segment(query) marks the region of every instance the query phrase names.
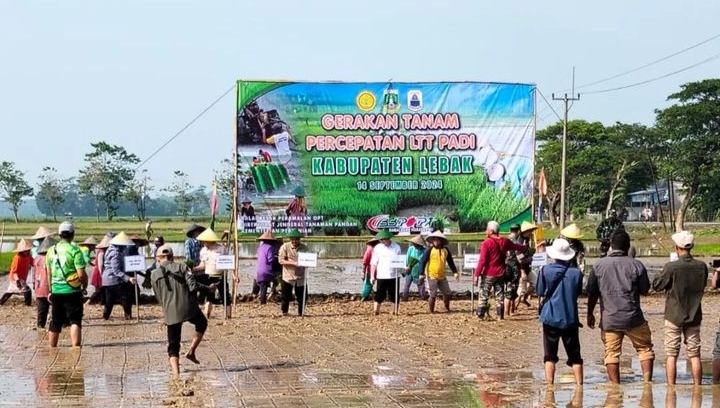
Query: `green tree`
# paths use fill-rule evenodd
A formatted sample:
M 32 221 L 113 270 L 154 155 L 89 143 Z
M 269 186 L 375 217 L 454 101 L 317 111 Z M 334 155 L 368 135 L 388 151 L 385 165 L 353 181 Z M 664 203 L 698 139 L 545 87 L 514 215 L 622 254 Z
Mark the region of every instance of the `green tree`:
M 81 171 L 78 180 L 79 192 L 92 195 L 95 201 L 95 209 L 97 221 L 100 221 L 100 206 L 104 205 L 107 220 L 112 220 L 116 213 L 120 199 L 135 176 L 134 166 L 140 162 L 139 158 L 135 155 L 127 152 L 124 147 L 109 144 L 105 142 L 91 143 L 93 151 L 85 155 L 86 166 Z
M 10 205 L 16 224 L 18 221 L 18 213 L 20 206 L 24 203 L 24 198 L 33 195 L 33 190 L 25 179 L 25 175 L 22 171 L 15 169 L 15 163 L 3 161 L 0 165 L 0 197 Z
M 147 184 L 151 180 L 147 175 L 147 170 L 143 170 L 141 175 L 137 175 L 128 185 L 122 197 L 127 201 L 133 204 L 136 210 L 136 215 L 139 221 L 145 220 L 149 198 L 149 193 L 155 188 Z
M 665 109 L 656 111 L 658 128 L 666 138 L 666 142 L 671 155 L 664 167 L 671 177 L 682 184 L 685 195 L 675 217 L 675 231 L 684 229 L 685 218 L 691 203 L 703 186 L 709 183 L 709 177 L 716 173 L 720 151 L 720 83 L 720 79 L 707 79 L 702 81 L 683 84 L 680 91 L 669 96 L 667 100 L 676 101 L 673 105 Z
M 66 194 L 72 181 L 70 178 L 63 178 L 59 176 L 57 170 L 52 167 L 44 167 L 39 177 L 39 182 L 37 186 L 36 200 L 43 201 L 52 216 L 54 221 L 57 221 L 57 212 L 65 202 L 66 198 Z
M 172 183 L 167 187 L 162 190 L 173 195 L 174 200 L 177 206 L 177 214 L 183 217 L 186 221 L 191 212 L 195 199 L 192 192 L 195 188 L 190 184 L 188 175 L 181 171 L 177 170 L 174 174 Z

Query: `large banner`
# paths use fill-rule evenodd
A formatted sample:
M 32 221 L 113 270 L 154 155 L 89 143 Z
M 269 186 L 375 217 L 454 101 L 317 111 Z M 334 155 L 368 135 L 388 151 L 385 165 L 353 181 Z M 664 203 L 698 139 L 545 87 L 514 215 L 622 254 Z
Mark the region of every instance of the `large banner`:
M 297 228 L 308 234 L 357 235 L 364 229 L 373 232 L 385 227 L 395 232 L 423 232 L 440 227 L 455 232 L 481 232 L 489 220 L 497 220 L 504 225 L 530 219 L 533 189 L 534 123 L 535 85 L 525 84 L 475 83 L 308 83 L 239 81 L 237 85 L 238 226 L 243 232 L 256 233 L 272 228 L 276 232 Z

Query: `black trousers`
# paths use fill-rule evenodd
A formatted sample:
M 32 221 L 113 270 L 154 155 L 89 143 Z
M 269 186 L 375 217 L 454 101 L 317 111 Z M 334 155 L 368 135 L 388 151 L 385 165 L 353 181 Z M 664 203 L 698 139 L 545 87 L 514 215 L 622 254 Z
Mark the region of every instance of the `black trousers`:
M 24 301 L 25 306 L 30 306 L 32 302 L 32 292 L 28 290 L 29 291 L 24 291 L 22 294 Z M 13 295 L 18 294 L 16 295 L 21 295 L 20 293 L 11 292 L 7 292 L 3 294 L 3 295 L 0 299 L 0 305 L 4 305 Z
M 50 308 L 50 302 L 47 297 L 36 297 L 37 317 L 37 328 L 45 328 L 47 321 Z
M 568 356 L 567 365 L 570 366 L 578 364 L 583 364 L 583 360 L 581 356 L 581 348 L 579 338 L 579 327 L 562 329 L 543 324 L 544 362 L 551 362 L 556 363 L 559 361 L 558 352 L 560 339 Z
M 168 348 L 168 357 L 179 357 L 181 342 L 181 338 L 182 326 L 184 322 L 179 323 L 167 326 Z M 187 321 L 195 326 L 195 331 L 198 333 L 204 334 L 208 325 L 207 319 L 203 313 L 200 313 L 198 308 L 198 313 Z
M 292 293 L 294 289 L 296 299 L 298 307 L 298 315 L 301 316 L 303 315 L 304 307 L 303 303 L 305 291 L 305 286 L 296 286 L 295 284 L 282 281 L 281 284 L 281 291 L 282 295 L 281 310 L 283 314 L 287 314 L 289 310 L 289 305 L 292 299 Z
M 127 283 L 122 283 L 120 284 L 112 285 L 103 287 L 104 297 L 105 295 L 105 301 L 103 313 L 103 319 L 108 320 L 115 304 L 121 304 L 123 309 L 125 318 L 130 318 L 132 314 L 132 306 L 134 302 L 134 285 Z

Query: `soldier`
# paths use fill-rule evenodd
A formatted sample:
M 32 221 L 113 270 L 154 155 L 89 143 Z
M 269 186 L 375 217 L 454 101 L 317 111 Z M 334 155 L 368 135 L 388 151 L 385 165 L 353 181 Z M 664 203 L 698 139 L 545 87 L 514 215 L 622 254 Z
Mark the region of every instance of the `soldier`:
M 610 238 L 616 230 L 624 230 L 624 224 L 617 217 L 617 213 L 615 209 L 610 211 L 610 216 L 604 219 L 599 225 L 596 230 L 596 236 L 600 243 L 600 256 L 601 258 L 606 256 L 610 247 Z

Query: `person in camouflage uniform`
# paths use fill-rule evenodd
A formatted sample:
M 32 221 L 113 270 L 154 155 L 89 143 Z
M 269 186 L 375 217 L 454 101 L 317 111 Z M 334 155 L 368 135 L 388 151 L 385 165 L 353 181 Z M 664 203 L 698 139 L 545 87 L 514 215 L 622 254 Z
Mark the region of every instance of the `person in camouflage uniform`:
M 519 284 L 521 269 L 520 261 L 518 258 L 518 251 L 511 250 L 507 252 L 506 259 L 506 268 L 512 272 L 511 279 L 505 281 L 504 286 L 504 312 L 507 317 L 515 313 L 515 300 L 517 297 L 517 289 Z M 514 243 L 518 243 L 521 238 L 521 227 L 517 224 L 512 224 L 510 227 L 510 233 L 507 237 Z
M 600 243 L 600 256 L 601 258 L 606 256 L 610 248 L 610 238 L 616 230 L 624 230 L 624 224 L 617 217 L 617 213 L 614 209 L 610 211 L 610 216 L 604 219 L 597 228 L 596 232 L 596 236 Z
M 526 221 L 521 224 L 519 236 L 516 243 L 528 247 L 524 252 L 517 252 L 516 254 L 519 264 L 519 269 L 517 279 L 517 283 L 514 288 L 515 290 L 511 303 L 513 312 L 517 309 L 517 306 L 522 303 L 529 307 L 527 300 L 528 292 L 527 290 L 523 291 L 523 295 L 521 300 L 516 302 L 519 296 L 518 291 L 520 280 L 524 278 L 526 282 L 531 272 L 532 259 L 535 252 L 536 251 L 533 244 L 534 231 L 538 228 L 535 224 Z

